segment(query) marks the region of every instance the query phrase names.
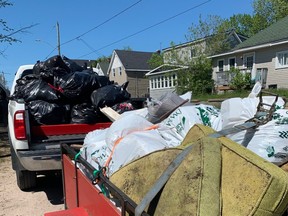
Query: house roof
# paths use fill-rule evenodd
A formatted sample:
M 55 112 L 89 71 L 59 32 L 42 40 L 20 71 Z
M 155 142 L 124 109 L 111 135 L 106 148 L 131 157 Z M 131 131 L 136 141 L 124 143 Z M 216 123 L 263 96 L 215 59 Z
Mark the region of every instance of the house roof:
M 106 61 L 104 62 L 100 62 L 98 63 L 104 74 L 107 75 L 109 64 L 108 60 L 106 63 Z
M 263 30 L 254 35 L 242 43 L 238 45 L 233 49 L 231 51 L 211 56 L 209 57 L 212 58 L 229 55 L 243 52 L 254 51 L 258 49 L 260 49 L 288 43 L 288 16 L 286 16 L 286 17 L 275 23 Z
M 149 70 L 148 60 L 152 57 L 153 52 L 147 52 L 135 51 L 119 50 L 115 50 L 115 52 L 121 61 L 126 70 Z
M 227 39 L 230 39 L 229 42 L 232 48 L 233 46 L 233 49 L 236 45 L 234 41 L 233 43 L 232 37 L 233 38 L 239 43 L 241 43 L 249 38 L 244 35 L 239 33 L 238 33 L 233 29 L 229 30 L 228 30 L 224 33 L 227 35 Z M 162 51 L 165 52 L 169 51 L 169 50 L 181 48 L 190 46 L 194 44 L 200 43 L 200 42 L 204 41 L 209 38 L 213 36 L 211 35 L 209 35 L 209 36 L 191 41 L 183 43 L 176 45 L 173 47 L 164 48 Z
M 242 43 L 236 46 L 234 49 L 239 49 L 251 47 L 265 44 L 273 42 L 279 42 L 284 41 L 288 39 L 288 16 L 286 16 L 286 17 L 275 23 L 271 25 L 270 26 L 254 35 Z
M 107 70 L 109 66 L 109 62 L 99 62 L 99 64 L 101 68 L 103 71 L 107 71 Z
M 85 66 L 85 62 L 89 68 L 90 66 L 91 68 L 92 63 L 96 60 L 90 60 L 76 59 L 70 59 L 80 66 L 83 67 Z

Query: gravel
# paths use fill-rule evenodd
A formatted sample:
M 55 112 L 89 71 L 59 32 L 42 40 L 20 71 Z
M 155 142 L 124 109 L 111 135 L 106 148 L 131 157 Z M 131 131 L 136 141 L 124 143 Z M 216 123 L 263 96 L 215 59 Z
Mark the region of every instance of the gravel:
M 11 164 L 10 149 L 8 141 L 7 130 L 6 128 L 0 127 L 0 210 L 0 216 L 28 216 L 26 215 L 42 216 L 46 213 L 55 211 L 64 210 L 62 180 L 61 175 L 52 173 L 46 175 L 38 176 L 37 181 L 37 187 L 32 189 L 28 191 L 21 191 L 18 187 L 16 181 L 16 176 Z

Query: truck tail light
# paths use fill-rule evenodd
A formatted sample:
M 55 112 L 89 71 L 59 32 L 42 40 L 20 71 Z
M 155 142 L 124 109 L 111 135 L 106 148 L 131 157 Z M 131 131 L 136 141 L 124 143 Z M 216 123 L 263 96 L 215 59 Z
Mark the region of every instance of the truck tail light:
M 14 128 L 15 138 L 19 140 L 25 140 L 26 138 L 25 121 L 24 115 L 24 111 L 16 111 L 14 115 Z

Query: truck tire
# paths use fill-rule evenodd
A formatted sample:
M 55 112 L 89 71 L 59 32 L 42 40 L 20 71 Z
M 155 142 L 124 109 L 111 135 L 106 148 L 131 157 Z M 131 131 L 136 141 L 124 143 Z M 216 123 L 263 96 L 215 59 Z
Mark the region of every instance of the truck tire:
M 22 170 L 15 170 L 16 172 L 16 178 L 18 187 L 22 190 L 25 190 L 30 189 L 36 186 L 36 172 L 32 171 Z
M 12 144 L 11 145 L 11 140 L 9 132 L 8 131 L 8 136 L 10 145 L 11 159 L 13 171 L 14 169 L 16 173 L 16 179 L 18 187 L 22 190 L 27 190 L 36 186 L 36 172 L 34 171 L 29 171 L 24 168 L 19 161 L 19 160 L 16 155 L 15 151 Z

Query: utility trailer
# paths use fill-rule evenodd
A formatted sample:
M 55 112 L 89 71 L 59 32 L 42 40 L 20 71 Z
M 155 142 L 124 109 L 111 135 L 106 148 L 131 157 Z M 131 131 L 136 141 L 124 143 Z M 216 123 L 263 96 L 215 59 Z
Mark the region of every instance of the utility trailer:
M 63 215 L 80 216 L 114 216 L 127 215 L 134 215 L 137 204 L 106 178 L 96 169 L 83 158 L 79 154 L 79 147 L 81 143 L 69 145 L 65 143 L 61 145 L 62 171 L 64 199 L 65 210 L 54 212 L 46 213 L 45 216 L 59 216 Z M 96 178 L 100 179 L 100 180 L 109 191 L 109 192 L 113 198 L 111 199 L 106 197 L 99 187 L 96 186 Z M 143 216 L 149 216 L 144 211 Z
M 100 216 L 139 215 L 150 216 L 147 212 L 143 211 L 152 200 L 153 203 L 155 196 L 163 187 L 174 172 L 192 149 L 192 146 L 187 147 L 180 153 L 177 156 L 164 171 L 156 182 L 138 205 L 122 191 L 106 178 L 103 174 L 84 159 L 80 154 L 80 148 L 82 147 L 82 143 L 76 143 L 72 144 L 62 143 L 61 148 L 62 173 L 63 181 L 63 189 L 65 210 L 46 213 L 45 216 L 59 216 L 63 215 L 80 216 Z M 219 138 L 227 135 L 245 130 L 254 130 L 259 126 L 266 123 L 270 120 L 275 109 L 275 104 L 278 98 L 278 95 L 274 95 L 276 99 L 272 105 L 263 103 L 262 98 L 262 94 L 266 92 L 261 92 L 260 99 L 255 116 L 244 123 L 235 127 L 216 132 L 209 135 L 210 138 Z M 108 198 L 104 191 L 96 185 L 96 180 L 99 179 L 112 196 Z M 288 212 L 286 212 L 281 216 L 286 216 Z M 263 107 L 268 105 L 268 109 Z

